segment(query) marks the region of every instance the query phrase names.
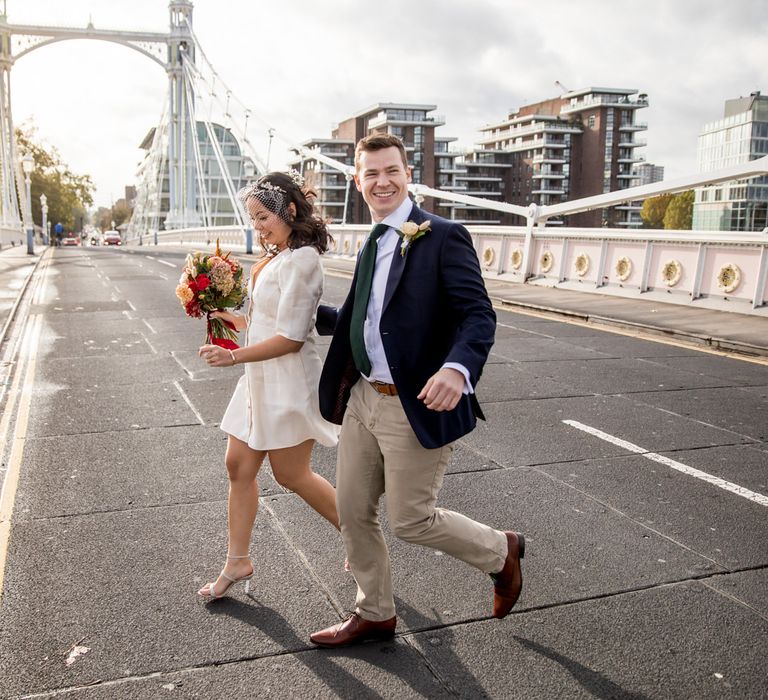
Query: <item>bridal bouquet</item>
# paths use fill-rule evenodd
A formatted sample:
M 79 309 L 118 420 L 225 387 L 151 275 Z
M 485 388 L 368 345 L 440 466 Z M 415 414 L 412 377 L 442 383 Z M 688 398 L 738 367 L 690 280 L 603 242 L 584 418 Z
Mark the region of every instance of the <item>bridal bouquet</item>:
M 241 308 L 246 298 L 246 290 L 243 283 L 243 268 L 236 260 L 230 260 L 230 252 L 223 254 L 217 241 L 216 249 L 212 255 L 197 252 L 187 255 L 181 277 L 175 291 L 187 315 L 196 318 L 207 316 L 207 327 L 206 342 L 230 349 L 235 349 L 239 347 L 236 342 L 238 335 L 233 325 L 219 318 L 210 318 L 210 313 L 216 310 Z

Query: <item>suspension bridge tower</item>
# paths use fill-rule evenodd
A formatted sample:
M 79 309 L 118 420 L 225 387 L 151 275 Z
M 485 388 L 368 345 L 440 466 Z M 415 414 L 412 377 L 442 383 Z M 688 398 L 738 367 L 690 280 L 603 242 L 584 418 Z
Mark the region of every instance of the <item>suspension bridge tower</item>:
M 0 225 L 4 228 L 16 228 L 21 226 L 21 221 L 15 184 L 15 171 L 18 160 L 16 154 L 14 132 L 11 112 L 10 91 L 10 72 L 13 62 L 11 43 L 11 31 L 7 23 L 6 0 L 2 0 L 3 4 L 0 16 Z
M 170 15 L 170 34 L 168 38 L 168 56 L 167 71 L 169 82 L 170 116 L 168 148 L 170 209 L 165 222 L 165 228 L 184 228 L 201 225 L 201 218 L 196 208 L 197 194 L 196 172 L 194 156 L 196 123 L 194 118 L 193 87 L 187 80 L 184 61 L 195 63 L 195 46 L 192 31 L 193 3 L 189 0 L 172 0 L 169 5 Z
M 194 152 L 196 124 L 194 118 L 194 87 L 183 67 L 185 63 L 195 63 L 195 46 L 192 26 L 193 4 L 190 0 L 173 0 L 169 2 L 170 28 L 168 33 L 98 29 L 90 23 L 84 28 L 9 24 L 7 19 L 6 0 L 0 0 L 0 123 L 0 227 L 19 227 L 25 207 L 23 183 L 15 139 L 11 106 L 11 90 L 10 75 L 13 64 L 27 53 L 53 43 L 73 39 L 88 39 L 112 42 L 139 52 L 165 69 L 169 85 L 169 121 L 167 151 L 169 187 L 169 211 L 165 221 L 165 228 L 181 228 L 199 225 L 201 220 L 197 205 L 198 191 Z

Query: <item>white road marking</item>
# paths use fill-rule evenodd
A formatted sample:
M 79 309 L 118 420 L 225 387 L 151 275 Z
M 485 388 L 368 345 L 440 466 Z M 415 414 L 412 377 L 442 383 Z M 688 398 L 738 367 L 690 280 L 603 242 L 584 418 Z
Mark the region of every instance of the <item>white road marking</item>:
M 148 255 L 144 256 L 148 259 L 153 260 L 153 261 L 157 259 L 152 256 Z
M 146 335 L 142 334 L 142 337 L 150 349 L 153 354 L 158 354 L 157 350 L 154 347 Z
M 136 311 L 137 310 L 136 307 L 130 302 L 131 301 L 126 299 L 125 301 L 127 305 L 131 308 L 132 311 Z
M 150 324 L 146 319 L 142 318 L 142 322 L 148 327 L 153 334 L 157 334 L 157 332 Z
M 768 506 L 768 496 L 757 493 L 738 485 L 656 453 L 650 452 L 635 444 L 606 433 L 598 429 L 573 420 L 565 420 L 561 422 L 608 442 L 640 455 L 655 462 L 662 464 L 680 472 L 699 479 L 764 506 Z
M 177 269 L 177 265 L 174 264 L 167 261 L 162 260 L 158 260 L 156 261 L 160 263 L 173 268 L 176 269 Z
M 18 367 L 18 376 L 14 383 L 14 396 L 17 391 L 20 398 L 16 419 L 14 434 L 8 461 L 8 466 L 0 493 L 0 596 L 2 592 L 5 564 L 7 555 L 11 524 L 11 519 L 27 435 L 27 428 L 36 368 L 36 362 L 42 325 L 42 316 L 30 316 L 19 358 L 22 365 L 26 360 L 26 367 Z M 23 373 L 24 379 L 20 390 L 17 382 Z
M 191 400 L 182 387 L 177 379 L 173 383 L 177 389 L 199 421 L 201 425 L 205 425 L 205 421 L 194 405 Z

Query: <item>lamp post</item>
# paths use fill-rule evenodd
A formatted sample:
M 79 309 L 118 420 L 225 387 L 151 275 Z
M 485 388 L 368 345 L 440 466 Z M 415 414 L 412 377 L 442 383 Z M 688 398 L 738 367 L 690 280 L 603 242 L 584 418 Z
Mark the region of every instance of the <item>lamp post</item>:
M 269 172 L 270 153 L 271 153 L 272 142 L 275 132 L 275 128 L 268 128 L 268 137 L 269 137 L 267 153 L 266 162 L 265 166 L 267 171 Z
M 34 160 L 31 154 L 26 154 L 22 159 L 22 168 L 25 175 L 28 223 L 26 235 L 27 241 L 27 254 L 34 255 L 34 243 L 33 239 L 34 233 L 34 224 L 32 219 L 31 198 L 31 175 L 35 168 Z
M 253 254 L 253 230 L 249 214 L 243 206 L 243 210 L 245 215 L 245 236 L 246 254 Z M 255 174 L 255 166 L 253 162 L 249 157 L 243 160 L 243 170 L 246 180 L 246 184 L 250 184 Z M 271 135 L 270 137 L 270 144 L 271 142 Z
M 47 199 L 46 195 L 43 192 L 40 197 L 42 216 L 43 244 L 48 246 L 50 243 L 48 235 L 48 225 L 47 216 L 48 212 Z

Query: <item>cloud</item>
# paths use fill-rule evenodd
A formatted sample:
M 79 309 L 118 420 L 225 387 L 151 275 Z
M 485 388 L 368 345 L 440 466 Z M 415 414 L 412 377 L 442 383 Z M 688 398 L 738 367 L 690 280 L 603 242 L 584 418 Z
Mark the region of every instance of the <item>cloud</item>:
M 648 94 L 651 106 L 637 115 L 648 124 L 646 157 L 667 167 L 668 178 L 694 172 L 696 139 L 704 123 L 721 117 L 724 100 L 762 88 L 766 91 L 765 44 L 768 22 L 764 0 L 714 0 L 607 3 L 602 0 L 550 0 L 546 4 L 520 0 L 476 0 L 472 3 L 429 0 L 392 0 L 385 4 L 364 0 L 340 0 L 273 2 L 195 0 L 194 29 L 219 76 L 262 122 L 254 117 L 252 141 L 265 153 L 269 124 L 297 141 L 330 134 L 333 125 L 376 102 L 431 102 L 448 121 L 437 133 L 459 137 L 461 145 L 470 146 L 482 125 L 503 120 L 511 109 L 558 95 L 557 80 L 571 89 L 596 86 L 636 88 Z M 33 114 L 43 136 L 56 145 L 75 171 L 92 173 L 100 189 L 96 199 L 100 204 L 132 182 L 140 154 L 136 146 L 160 116 L 167 82 L 161 69 L 131 51 L 96 42 L 67 42 L 34 52 L 14 66 L 12 77 L 15 119 Z M 136 0 L 130 3 L 42 0 L 27 4 L 9 0 L 9 21 L 84 26 L 91 10 L 96 27 L 168 30 L 167 2 Z

